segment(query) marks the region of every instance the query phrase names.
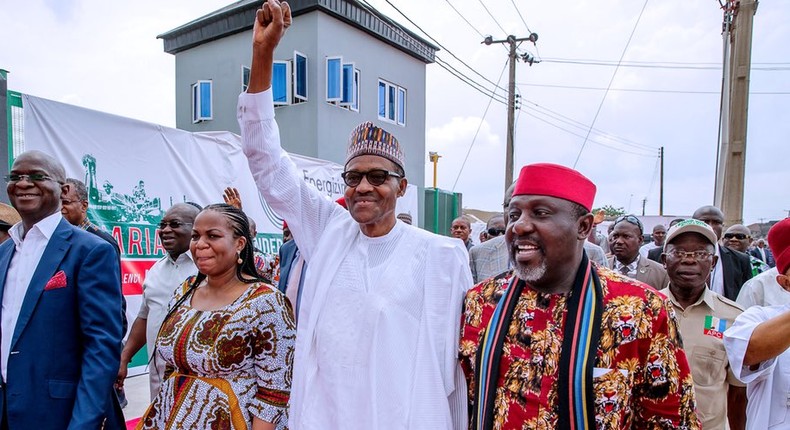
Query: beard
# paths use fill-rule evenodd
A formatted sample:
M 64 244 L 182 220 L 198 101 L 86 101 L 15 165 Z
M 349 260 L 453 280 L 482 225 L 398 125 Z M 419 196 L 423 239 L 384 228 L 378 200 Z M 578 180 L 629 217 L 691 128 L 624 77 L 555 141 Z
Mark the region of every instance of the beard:
M 526 267 L 518 263 L 511 257 L 511 264 L 514 268 L 514 272 L 518 278 L 528 283 L 534 283 L 542 279 L 545 275 L 547 271 L 545 260 L 542 260 L 538 267 Z

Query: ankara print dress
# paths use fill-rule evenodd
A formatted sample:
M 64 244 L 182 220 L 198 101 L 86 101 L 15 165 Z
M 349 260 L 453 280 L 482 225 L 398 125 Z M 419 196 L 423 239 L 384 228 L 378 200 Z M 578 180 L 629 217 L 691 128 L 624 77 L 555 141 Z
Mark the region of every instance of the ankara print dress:
M 228 306 L 216 311 L 202 311 L 191 308 L 187 299 L 164 323 L 157 339 L 157 359 L 164 359 L 166 364 L 166 378 L 159 393 L 141 419 L 137 429 L 204 429 L 243 430 L 251 428 L 253 417 L 276 424 L 276 429 L 287 429 L 287 406 L 291 387 L 295 337 L 295 327 L 290 306 L 286 304 L 285 296 L 266 283 L 251 284 L 241 296 Z M 179 289 L 172 305 L 193 279 L 189 278 Z

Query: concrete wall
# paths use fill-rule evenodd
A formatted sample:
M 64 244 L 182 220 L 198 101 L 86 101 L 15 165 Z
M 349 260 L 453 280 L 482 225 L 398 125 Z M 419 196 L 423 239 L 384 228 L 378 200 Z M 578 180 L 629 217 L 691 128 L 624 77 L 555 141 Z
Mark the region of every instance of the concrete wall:
M 315 11 L 297 17 L 275 53 L 275 60 L 292 60 L 294 49 L 308 56 L 308 102 L 276 108 L 276 114 L 283 145 L 287 151 L 344 164 L 347 141 L 352 128 L 365 121 L 371 121 L 394 134 L 401 144 L 406 155 L 406 171 L 409 181 L 423 192 L 425 155 L 425 92 L 426 88 L 425 63 L 323 12 Z M 236 117 L 237 96 L 241 91 L 241 65 L 249 66 L 251 59 L 251 30 L 207 43 L 176 54 L 176 124 L 178 128 L 190 131 L 227 130 L 240 133 Z M 343 62 L 353 62 L 360 71 L 360 94 L 359 113 L 326 103 L 326 56 L 343 56 Z M 407 89 L 406 127 L 378 119 L 378 82 L 380 78 Z M 213 120 L 193 124 L 191 118 L 191 86 L 197 80 L 213 80 Z M 422 198 L 418 198 L 420 205 L 420 220 L 424 220 Z

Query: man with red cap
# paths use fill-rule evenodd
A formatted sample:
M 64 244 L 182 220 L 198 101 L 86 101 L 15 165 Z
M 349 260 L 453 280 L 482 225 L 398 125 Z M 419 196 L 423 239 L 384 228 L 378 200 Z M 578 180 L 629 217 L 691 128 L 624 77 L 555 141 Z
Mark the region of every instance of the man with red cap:
M 692 379 L 671 309 L 654 289 L 642 283 L 618 275 L 606 268 L 593 266 L 583 251 L 583 245 L 593 224 L 591 212 L 596 186 L 577 171 L 555 164 L 532 164 L 522 169 L 506 213 L 508 220 L 505 236 L 513 269 L 477 285 L 466 294 L 460 353 L 470 392 L 472 417 L 470 429 L 618 429 L 701 428 L 696 414 Z
M 785 429 L 790 428 L 790 302 L 782 305 L 770 306 L 752 306 L 740 315 L 731 327 L 724 332 L 724 343 L 732 370 L 736 377 L 747 385 L 747 397 L 746 428 L 756 430 Z M 773 226 L 767 235 L 768 243 L 775 258 L 777 271 L 776 282 L 783 288 L 790 291 L 790 218 L 786 218 Z
M 396 200 L 405 194 L 407 183 L 403 150 L 394 135 L 370 122 L 361 123 L 351 132 L 344 169 L 346 211 L 306 183 L 280 142 L 271 87 L 274 51 L 291 20 L 290 8 L 277 0 L 267 0 L 257 12 L 253 30 L 253 53 L 248 90 L 239 97 L 237 114 L 242 134 L 242 147 L 259 191 L 270 207 L 286 220 L 307 266 L 297 295 L 298 321 L 291 391 L 275 399 L 289 403 L 288 427 L 294 430 L 354 429 L 457 429 L 466 428 L 466 386 L 458 360 L 459 325 L 464 294 L 472 284 L 467 252 L 462 242 L 407 225 L 396 218 Z

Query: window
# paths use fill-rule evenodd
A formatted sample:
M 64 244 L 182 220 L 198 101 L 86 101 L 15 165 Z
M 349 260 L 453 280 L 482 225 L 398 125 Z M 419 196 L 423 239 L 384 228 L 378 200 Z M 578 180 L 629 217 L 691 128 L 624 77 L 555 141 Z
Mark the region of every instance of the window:
M 294 68 L 294 94 L 293 96 L 295 100 L 303 101 L 307 101 L 308 97 L 308 84 L 307 77 L 308 67 L 306 55 L 296 51 L 294 51 L 294 56 L 293 60 Z
M 241 86 L 242 92 L 246 92 L 249 85 L 250 75 L 250 68 L 245 66 L 241 66 L 242 71 L 241 76 Z
M 406 90 L 399 87 L 397 90 L 398 95 L 397 104 L 397 124 L 400 125 L 405 126 L 406 108 Z
M 342 96 L 340 104 L 342 106 L 350 107 L 354 103 L 356 88 L 355 89 L 354 74 L 355 68 L 353 63 L 343 63 Z
M 354 86 L 353 97 L 352 102 L 349 108 L 354 111 L 359 112 L 359 101 L 360 77 L 360 73 L 359 69 L 354 69 L 354 77 L 353 82 Z
M 383 80 L 379 80 L 378 85 L 378 117 L 380 119 L 395 123 L 402 126 L 406 126 L 406 99 L 407 91 L 403 88 Z
M 331 102 L 338 102 L 342 100 L 342 87 L 343 83 L 342 78 L 342 57 L 338 56 L 334 57 L 327 57 L 326 62 L 327 75 L 326 101 Z
M 272 80 L 272 92 L 274 104 L 276 106 L 291 105 L 291 61 L 273 61 Z
M 213 119 L 212 110 L 212 80 L 200 80 L 191 86 L 192 106 L 192 119 L 193 123 L 198 123 L 204 121 Z

